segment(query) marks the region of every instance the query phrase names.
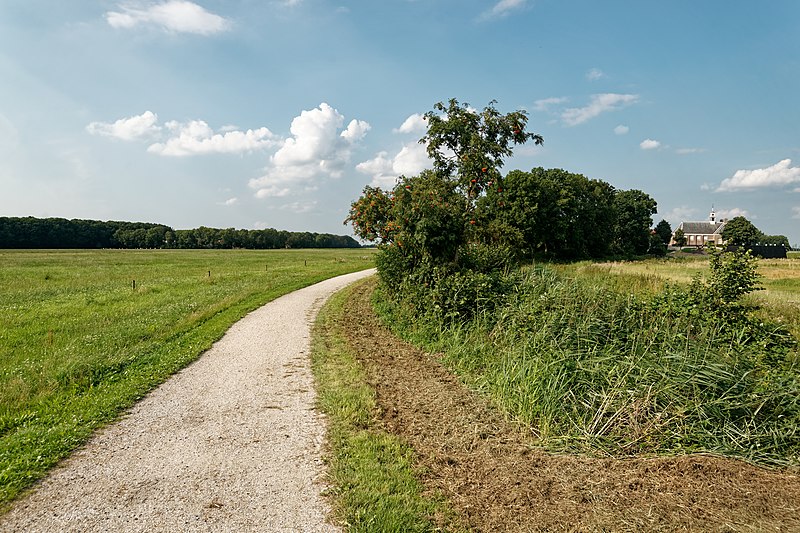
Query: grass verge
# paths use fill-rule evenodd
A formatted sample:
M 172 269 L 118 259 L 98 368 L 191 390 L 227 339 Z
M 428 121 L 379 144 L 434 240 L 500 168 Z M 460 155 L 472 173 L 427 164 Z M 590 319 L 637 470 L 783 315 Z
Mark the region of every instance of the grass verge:
M 232 324 L 252 310 L 281 295 L 333 276 L 372 267 L 372 255 L 362 250 L 205 251 L 199 250 L 0 251 L 0 510 L 90 436 L 93 431 L 117 417 L 119 413 L 210 347 Z
M 422 486 L 415 476 L 413 450 L 382 428 L 376 416 L 375 392 L 368 383 L 365 370 L 348 345 L 342 333 L 342 317 L 347 313 L 346 304 L 353 289 L 349 288 L 334 295 L 320 312 L 312 337 L 312 365 L 317 383 L 319 405 L 328 418 L 328 439 L 330 447 L 328 452 L 329 474 L 332 485 L 330 492 L 333 501 L 336 518 L 351 531 L 420 532 L 437 530 L 431 518 L 441 511 L 443 504 L 424 495 Z

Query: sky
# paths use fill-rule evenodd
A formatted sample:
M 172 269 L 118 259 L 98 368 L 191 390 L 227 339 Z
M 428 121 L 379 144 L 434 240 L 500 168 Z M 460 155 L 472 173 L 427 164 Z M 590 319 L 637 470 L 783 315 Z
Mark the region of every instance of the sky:
M 500 112 L 527 111 L 529 130 L 545 137 L 543 147 L 519 146 L 502 169 L 558 168 L 608 182 L 618 189 L 642 189 L 659 203 L 654 223 L 706 220 L 713 206 L 718 218 L 744 215 L 765 233 L 786 235 L 794 246 L 800 243 L 800 1 L 680 0 L 333 0 L 1 0 L 0 5 L 0 215 L 158 222 L 179 229 L 207 226 L 352 234 L 343 223 L 350 205 L 368 184 L 390 188 L 399 174 L 414 175 L 431 165 L 418 141 L 425 131 L 424 113 L 452 97 L 479 110 L 494 100 Z

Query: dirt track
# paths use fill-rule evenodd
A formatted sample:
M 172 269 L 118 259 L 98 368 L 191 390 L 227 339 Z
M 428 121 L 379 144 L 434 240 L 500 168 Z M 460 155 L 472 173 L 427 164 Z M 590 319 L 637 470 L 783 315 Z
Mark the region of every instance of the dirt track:
M 366 271 L 334 278 L 277 299 L 245 317 L 195 363 L 184 369 L 136 405 L 123 419 L 98 433 L 95 437 L 0 518 L 0 532 L 75 531 L 338 531 L 326 520 L 328 511 L 320 496 L 324 426 L 314 408 L 315 395 L 308 361 L 309 327 L 323 301 L 333 292 L 373 271 Z

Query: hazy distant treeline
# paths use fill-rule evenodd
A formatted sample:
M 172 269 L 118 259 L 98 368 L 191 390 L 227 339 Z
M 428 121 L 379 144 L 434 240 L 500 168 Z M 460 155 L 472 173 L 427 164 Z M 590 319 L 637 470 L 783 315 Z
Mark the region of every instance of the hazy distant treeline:
M 273 229 L 249 230 L 228 228 L 222 229 L 203 227 L 187 230 L 175 230 L 165 225 L 149 223 L 51 218 L 42 219 L 31 217 L 0 217 L 0 248 L 23 249 L 57 248 L 62 249 L 101 248 L 183 248 L 225 249 L 238 248 L 261 249 L 298 248 L 357 248 L 361 246 L 353 237 L 307 232 L 292 232 Z

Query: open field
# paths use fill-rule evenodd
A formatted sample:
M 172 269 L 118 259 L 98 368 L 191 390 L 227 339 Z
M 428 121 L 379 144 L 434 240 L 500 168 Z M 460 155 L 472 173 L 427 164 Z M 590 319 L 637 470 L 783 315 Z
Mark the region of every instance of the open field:
M 763 312 L 785 324 L 796 337 L 800 338 L 800 258 L 784 259 L 758 260 L 759 272 L 764 290 L 753 293 L 750 297 L 754 302 L 764 307 Z M 694 276 L 706 276 L 708 271 L 708 260 L 704 255 L 696 258 L 666 259 L 655 259 L 635 262 L 581 263 L 564 267 L 564 271 L 591 272 L 607 272 L 627 278 L 625 283 L 650 283 L 655 287 L 660 286 L 665 279 L 683 283 L 691 283 Z
M 371 267 L 374 259 L 368 250 L 329 250 L 231 251 L 118 251 L 0 251 L 0 505 L 6 503 L 87 438 L 93 430 L 112 419 L 141 396 L 194 359 L 220 337 L 229 326 L 250 311 L 283 294 L 332 276 Z

